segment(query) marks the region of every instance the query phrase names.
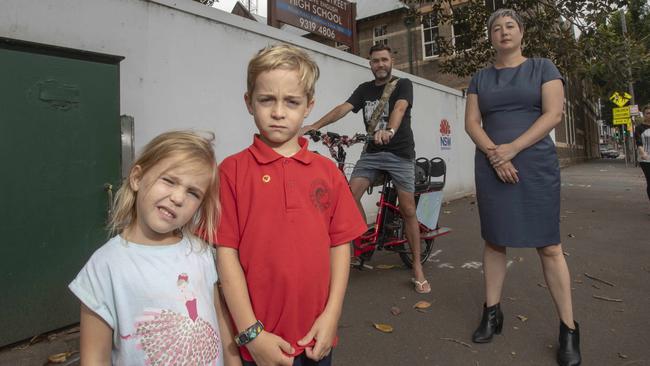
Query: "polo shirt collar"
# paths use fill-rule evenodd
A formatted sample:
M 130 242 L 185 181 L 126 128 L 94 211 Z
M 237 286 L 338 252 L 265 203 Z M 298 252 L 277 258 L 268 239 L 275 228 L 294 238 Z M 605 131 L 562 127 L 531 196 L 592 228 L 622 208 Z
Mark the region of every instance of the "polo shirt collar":
M 268 164 L 285 157 L 276 152 L 261 140 L 258 134 L 255 134 L 253 144 L 248 149 L 259 164 Z M 304 164 L 310 164 L 312 160 L 312 156 L 307 149 L 308 145 L 308 141 L 304 137 L 299 137 L 300 150 L 290 157 L 290 158 L 298 161 Z

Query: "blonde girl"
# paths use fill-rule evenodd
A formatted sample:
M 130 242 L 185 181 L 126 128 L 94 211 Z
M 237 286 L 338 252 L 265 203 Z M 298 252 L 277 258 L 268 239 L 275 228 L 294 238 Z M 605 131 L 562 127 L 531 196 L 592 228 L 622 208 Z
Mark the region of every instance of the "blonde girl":
M 204 365 L 237 365 L 240 361 L 229 329 L 226 320 L 215 285 L 217 281 L 214 251 L 193 233 L 214 233 L 219 213 L 217 165 L 212 145 L 213 135 L 205 137 L 189 131 L 174 131 L 161 134 L 147 144 L 131 169 L 128 178 L 116 194 L 109 226 L 112 238 L 95 252 L 68 288 L 81 300 L 81 333 L 80 348 L 82 365 L 114 364 L 119 365 L 168 365 L 181 364 Z M 206 240 L 215 241 L 209 234 Z

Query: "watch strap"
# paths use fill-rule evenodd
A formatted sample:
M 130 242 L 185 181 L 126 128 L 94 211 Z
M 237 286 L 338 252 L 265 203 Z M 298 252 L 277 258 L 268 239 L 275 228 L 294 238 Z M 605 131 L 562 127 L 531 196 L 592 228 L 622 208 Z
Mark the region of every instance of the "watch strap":
M 261 321 L 257 319 L 256 323 L 255 323 L 240 333 L 235 337 L 235 343 L 239 346 L 243 346 L 255 339 L 264 329 L 264 327 Z

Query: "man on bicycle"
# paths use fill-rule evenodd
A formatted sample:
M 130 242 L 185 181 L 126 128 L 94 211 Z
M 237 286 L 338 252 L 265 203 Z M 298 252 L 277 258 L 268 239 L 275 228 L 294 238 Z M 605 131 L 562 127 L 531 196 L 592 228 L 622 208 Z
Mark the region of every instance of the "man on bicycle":
M 400 210 L 405 222 L 405 231 L 413 256 L 413 282 L 418 293 L 427 293 L 431 291 L 431 287 L 425 278 L 420 260 L 421 245 L 414 193 L 415 170 L 414 163 L 415 155 L 410 113 L 413 99 L 413 87 L 411 81 L 405 78 L 393 78 L 391 74 L 393 62 L 391 50 L 387 45 L 377 44 L 370 48 L 370 67 L 375 79 L 360 84 L 346 102 L 337 106 L 312 125 L 304 126 L 301 132 L 305 133 L 311 130 L 317 130 L 341 119 L 351 111 L 355 113 L 363 109 L 364 123 L 368 132 L 374 135 L 374 142 L 369 142 L 356 165 L 350 179 L 350 187 L 361 213 L 366 217 L 360 200 L 363 194 L 382 171 L 389 173 L 397 190 Z

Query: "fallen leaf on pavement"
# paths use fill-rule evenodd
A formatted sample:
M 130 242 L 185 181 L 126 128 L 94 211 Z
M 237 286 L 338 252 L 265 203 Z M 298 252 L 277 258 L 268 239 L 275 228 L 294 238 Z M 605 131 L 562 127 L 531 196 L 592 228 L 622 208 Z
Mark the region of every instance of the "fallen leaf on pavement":
M 391 306 L 390 312 L 395 316 L 399 315 L 401 313 L 401 309 L 395 306 L 393 306 L 392 308 Z
M 373 326 L 378 330 L 384 333 L 391 333 L 393 332 L 393 328 L 391 325 L 379 323 L 373 323 Z
M 568 237 L 573 238 L 577 237 L 575 235 L 575 234 L 570 233 L 569 235 L 568 233 Z
M 623 354 L 620 352 L 617 353 L 617 354 L 619 358 L 623 359 L 627 359 L 628 357 L 627 355 Z
M 431 305 L 431 303 L 423 300 L 422 301 L 418 301 L 417 303 L 413 305 L 413 308 L 418 309 L 426 309 L 430 307 Z
M 525 316 L 523 315 L 518 315 L 516 316 L 520 321 L 525 322 L 529 319 Z
M 565 251 L 563 251 L 564 256 L 570 256 L 570 253 Z
M 391 269 L 396 268 L 399 266 L 397 265 L 392 264 L 390 265 L 384 264 L 380 264 L 375 266 L 376 269 Z
M 47 358 L 50 363 L 62 363 L 66 361 L 74 352 L 65 352 L 63 353 L 59 353 L 51 355 Z

